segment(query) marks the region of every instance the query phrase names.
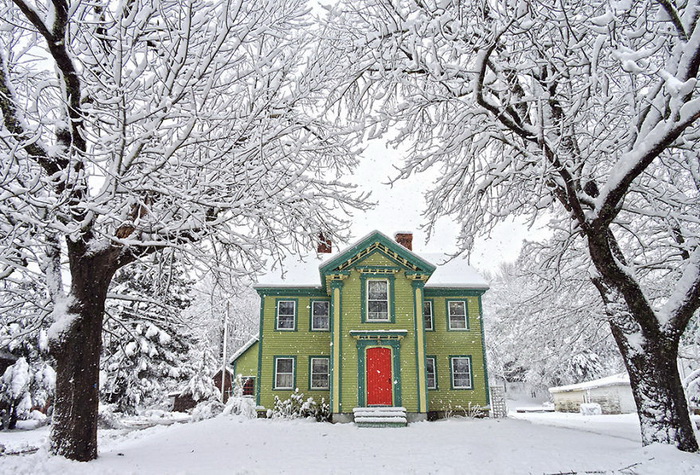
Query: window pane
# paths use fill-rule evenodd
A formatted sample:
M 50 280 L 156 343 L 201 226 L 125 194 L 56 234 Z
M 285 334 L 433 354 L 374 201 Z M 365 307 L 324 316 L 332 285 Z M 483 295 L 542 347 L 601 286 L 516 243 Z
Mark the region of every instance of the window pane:
M 289 388 L 291 389 L 293 385 L 293 376 L 292 374 L 288 374 L 284 373 L 286 374 L 279 374 L 277 375 L 276 384 L 276 388 Z
M 450 319 L 450 328 L 455 329 L 462 329 L 466 328 L 466 319 L 462 316 L 452 316 L 451 314 Z
M 374 300 L 386 300 L 388 297 L 388 286 L 386 281 L 368 281 L 368 289 L 369 299 Z
M 323 301 L 316 301 L 318 302 L 313 302 L 313 306 L 312 310 L 314 316 L 328 316 L 329 314 L 329 302 Z
M 462 301 L 451 301 L 453 302 L 449 302 L 449 307 L 450 315 L 465 315 L 465 309 L 464 302 Z
M 455 373 L 462 373 L 467 372 L 467 374 L 470 370 L 469 360 L 466 358 L 457 358 L 453 359 L 453 366 Z
M 322 358 L 316 358 L 312 360 L 313 362 L 313 369 L 314 373 L 328 373 L 328 365 L 329 367 L 328 359 Z
M 278 304 L 278 314 L 281 315 L 294 315 L 295 311 L 295 302 L 293 301 L 279 301 Z
M 277 372 L 280 373 L 292 373 L 293 369 L 293 360 L 288 358 L 283 358 L 285 359 L 277 359 Z
M 283 329 L 294 329 L 294 317 L 292 314 L 291 316 L 287 315 L 280 315 L 278 318 L 278 328 Z

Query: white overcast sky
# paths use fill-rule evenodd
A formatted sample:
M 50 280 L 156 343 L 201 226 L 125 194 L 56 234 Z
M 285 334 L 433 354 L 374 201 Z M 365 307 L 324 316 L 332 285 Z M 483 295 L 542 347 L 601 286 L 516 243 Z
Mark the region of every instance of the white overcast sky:
M 425 243 L 426 233 L 419 228 L 425 221 L 420 214 L 424 209 L 423 193 L 430 185 L 430 179 L 419 175 L 397 182 L 392 186 L 387 184 L 389 178 L 397 175 L 394 166 L 401 164 L 402 152 L 386 147 L 383 140 L 374 140 L 368 144 L 352 181 L 360 186 L 363 191 L 372 191 L 372 199 L 378 205 L 370 211 L 355 214 L 352 227 L 352 240 L 357 239 L 376 229 L 391 237 L 398 231 L 412 231 L 414 235 L 413 244 L 414 250 L 420 252 L 454 252 L 456 248 L 456 238 L 458 226 L 444 218 L 440 221 L 437 231 L 430 241 Z M 520 222 L 509 221 L 499 225 L 490 239 L 478 238 L 469 262 L 479 270 L 495 271 L 501 262 L 507 262 L 515 260 L 522 246 L 523 239 L 538 240 L 547 235 L 543 229 L 529 229 Z

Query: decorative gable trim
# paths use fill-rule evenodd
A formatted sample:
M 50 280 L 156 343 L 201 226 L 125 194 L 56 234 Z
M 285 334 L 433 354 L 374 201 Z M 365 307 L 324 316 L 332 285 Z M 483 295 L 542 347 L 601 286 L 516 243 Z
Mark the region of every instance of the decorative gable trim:
M 320 267 L 321 281 L 326 285 L 326 277 L 347 272 L 354 266 L 375 252 L 379 252 L 386 256 L 400 266 L 367 266 L 357 265 L 357 269 L 364 273 L 381 273 L 392 274 L 404 269 L 414 275 L 420 275 L 421 279 L 429 277 L 435 270 L 436 266 L 426 261 L 416 254 L 410 251 L 378 231 L 374 231 L 351 247 Z

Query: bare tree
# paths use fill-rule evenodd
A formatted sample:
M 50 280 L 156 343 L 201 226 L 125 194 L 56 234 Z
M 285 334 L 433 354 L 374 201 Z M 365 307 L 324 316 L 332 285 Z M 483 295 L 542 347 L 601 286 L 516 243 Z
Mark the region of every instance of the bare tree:
M 427 196 L 428 230 L 439 216 L 450 215 L 461 224 L 461 245 L 468 250 L 475 236 L 487 232 L 506 215 L 536 216 L 545 209 L 559 217 L 555 224 L 569 234 L 566 240 L 584 242 L 593 268 L 592 278 L 602 299 L 612 332 L 629 372 L 640 418 L 643 444 L 668 443 L 688 452 L 698 450 L 676 364 L 679 339 L 700 304 L 699 190 L 700 92 L 697 79 L 700 62 L 700 3 L 696 0 L 651 0 L 632 2 L 599 0 L 533 1 L 374 0 L 365 2 L 347 1 L 335 7 L 328 28 L 331 43 L 355 65 L 337 96 L 354 110 L 354 117 L 376 135 L 394 127 L 399 131 L 396 141 L 413 146 L 401 174 L 402 178 L 430 167 L 440 167 L 443 176 Z
M 247 274 L 260 268 L 263 255 L 279 257 L 280 250 L 308 245 L 317 232 L 341 236 L 347 227 L 335 217 L 349 207 L 363 207 L 363 199 L 339 181 L 355 164 L 354 150 L 341 131 L 324 121 L 318 103 L 340 66 L 329 62 L 323 52 L 310 50 L 308 12 L 302 0 L 220 1 L 129 0 L 124 2 L 12 1 L 0 6 L 0 109 L 4 118 L 0 132 L 2 167 L 0 171 L 0 275 L 6 279 L 45 278 L 52 325 L 49 332 L 58 375 L 50 451 L 78 461 L 97 457 L 98 374 L 103 316 L 108 287 L 115 271 L 141 257 L 167 247 L 209 260 L 208 267 Z

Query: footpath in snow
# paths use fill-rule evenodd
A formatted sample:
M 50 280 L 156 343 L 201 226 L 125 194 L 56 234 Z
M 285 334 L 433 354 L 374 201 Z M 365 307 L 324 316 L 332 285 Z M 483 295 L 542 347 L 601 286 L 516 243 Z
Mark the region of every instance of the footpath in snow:
M 0 457 L 0 473 L 7 474 L 268 474 L 342 474 L 346 473 L 399 474 L 551 474 L 596 473 L 676 475 L 700 473 L 700 455 L 683 453 L 674 448 L 657 445 L 645 448 L 640 446 L 636 416 L 585 416 L 565 414 L 513 414 L 510 419 L 454 419 L 435 422 L 414 423 L 404 428 L 358 428 L 351 424 L 333 424 L 305 421 L 249 420 L 236 416 L 223 416 L 199 422 L 158 426 L 136 431 L 104 430 L 100 432 L 100 455 L 98 460 L 87 463 L 70 462 L 60 458 L 48 456 L 44 447 L 32 455 Z M 0 432 L 0 442 L 9 450 L 42 444 L 49 431 L 46 427 L 32 431 Z

